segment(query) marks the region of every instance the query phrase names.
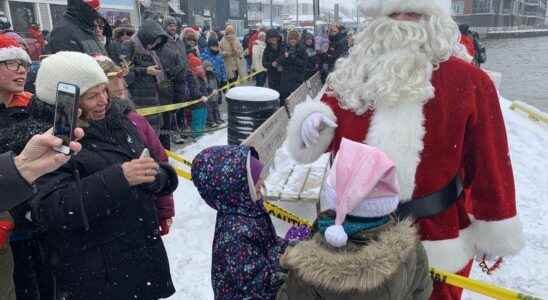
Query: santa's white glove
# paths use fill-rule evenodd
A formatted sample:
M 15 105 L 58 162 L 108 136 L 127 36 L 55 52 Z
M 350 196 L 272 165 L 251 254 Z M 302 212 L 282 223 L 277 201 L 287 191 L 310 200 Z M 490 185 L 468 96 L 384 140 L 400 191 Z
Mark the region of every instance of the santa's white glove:
M 337 124 L 322 113 L 316 112 L 311 114 L 304 120 L 303 125 L 301 129 L 301 138 L 306 148 L 318 143 L 318 140 L 320 136 L 320 132 L 327 126 L 329 127 L 336 128 Z

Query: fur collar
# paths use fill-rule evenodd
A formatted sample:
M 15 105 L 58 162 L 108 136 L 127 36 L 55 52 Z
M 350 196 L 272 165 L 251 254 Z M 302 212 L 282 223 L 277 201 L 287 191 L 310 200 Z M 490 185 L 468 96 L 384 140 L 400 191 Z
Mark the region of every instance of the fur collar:
M 294 271 L 303 281 L 316 287 L 329 290 L 337 293 L 358 292 L 367 292 L 380 287 L 395 274 L 400 271 L 402 261 L 414 251 L 419 243 L 419 239 L 416 228 L 412 226 L 412 222 L 408 220 L 397 223 L 393 223 L 376 234 L 376 239 L 371 239 L 365 246 L 350 242 L 345 248 L 337 250 L 328 246 L 324 243 L 323 238 L 320 234 L 316 234 L 313 239 L 298 244 L 292 248 L 288 248 L 287 252 L 281 259 L 282 266 Z

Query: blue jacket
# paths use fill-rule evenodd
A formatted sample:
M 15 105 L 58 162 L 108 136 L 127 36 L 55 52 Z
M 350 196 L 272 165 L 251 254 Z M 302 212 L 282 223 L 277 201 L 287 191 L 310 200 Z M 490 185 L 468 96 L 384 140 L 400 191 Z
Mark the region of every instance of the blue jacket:
M 226 70 L 225 67 L 224 60 L 220 55 L 216 55 L 212 53 L 209 49 L 205 49 L 205 51 L 203 51 L 201 55 L 201 59 L 204 61 L 209 61 L 213 66 L 214 72 L 216 76 L 219 83 L 228 81 L 227 80 Z
M 192 175 L 195 185 L 208 205 L 217 211 L 217 218 L 213 245 L 212 268 L 211 273 L 215 299 L 219 300 L 264 299 L 262 300 L 275 299 L 277 291 L 282 283 L 278 275 L 280 270 L 279 259 L 287 246 L 287 242 L 277 236 L 271 220 L 265 210 L 261 201 L 255 203 L 251 200 L 248 182 L 247 160 L 251 150 L 245 146 L 218 146 L 205 149 L 195 158 L 192 168 Z

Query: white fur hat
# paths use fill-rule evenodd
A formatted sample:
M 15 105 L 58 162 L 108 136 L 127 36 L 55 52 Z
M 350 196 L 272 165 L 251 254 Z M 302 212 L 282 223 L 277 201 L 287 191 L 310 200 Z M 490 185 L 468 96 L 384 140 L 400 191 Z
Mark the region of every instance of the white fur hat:
M 371 17 L 375 17 L 388 16 L 396 12 L 412 12 L 427 15 L 441 15 L 439 14 L 451 15 L 451 0 L 362 0 L 360 4 L 360 8 L 365 15 Z
M 76 52 L 62 51 L 50 56 L 43 60 L 37 74 L 35 85 L 36 87 L 36 95 L 40 100 L 52 105 L 56 103 L 57 87 L 58 83 L 62 82 L 79 86 L 81 96 L 90 89 L 100 84 L 107 83 L 108 80 L 104 72 L 97 62 L 90 56 L 84 53 Z

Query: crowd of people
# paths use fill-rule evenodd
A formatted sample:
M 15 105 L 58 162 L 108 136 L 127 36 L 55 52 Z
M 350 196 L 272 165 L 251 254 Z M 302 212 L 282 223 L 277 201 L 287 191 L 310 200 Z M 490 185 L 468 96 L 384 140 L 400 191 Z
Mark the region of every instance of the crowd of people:
M 330 25 L 325 34 L 316 36 L 305 31 L 255 28 L 241 42 L 231 24 L 220 30 L 181 26 L 174 17 L 146 18 L 137 29 L 125 22 L 112 26 L 98 12 L 100 0 L 70 0 L 63 18 L 45 38 L 36 23 L 30 29 L 39 49 L 37 56 L 19 35 L 0 23 L 0 192 L 0 300 L 163 299 L 175 293 L 162 236 L 169 234 L 175 212 L 173 195 L 179 180 L 165 153 L 172 143 L 185 143 L 224 123 L 220 110 L 224 85 L 244 81 L 253 73 L 256 86 L 266 86 L 279 92 L 281 106 L 296 88 L 318 71 L 327 86 L 321 101 L 308 101 L 297 106 L 288 126 L 288 150 L 295 160 L 308 164 L 325 152 L 332 152 L 333 160 L 321 193 L 327 209 L 318 216 L 312 228 L 293 227 L 284 238 L 278 237 L 263 204 L 263 165 L 255 149 L 245 146 L 222 146 L 205 149 L 192 161 L 192 180 L 206 203 L 217 212 L 212 262 L 212 286 L 216 299 L 460 299 L 462 290 L 431 280 L 429 265 L 468 277 L 474 257 L 490 258 L 516 254 L 524 244 L 516 209 L 512 170 L 496 89 L 487 75 L 471 62 L 481 63 L 481 46 L 468 38 L 469 28 L 454 23 L 443 0 L 391 1 L 370 1 L 362 8 L 373 21 L 356 36 L 338 24 Z M 59 83 L 70 83 L 79 86 L 79 114 L 69 157 L 53 150 L 63 142 L 51 134 Z M 138 108 L 198 101 L 187 109 L 144 117 L 137 113 Z

